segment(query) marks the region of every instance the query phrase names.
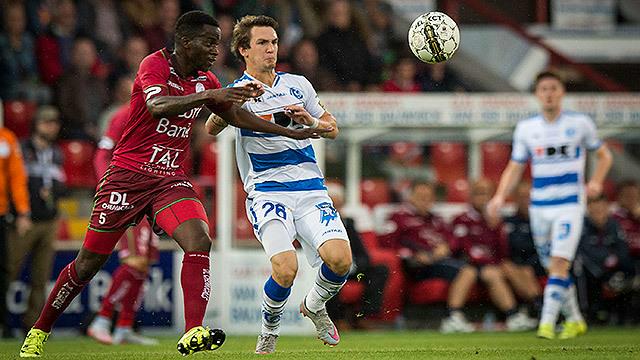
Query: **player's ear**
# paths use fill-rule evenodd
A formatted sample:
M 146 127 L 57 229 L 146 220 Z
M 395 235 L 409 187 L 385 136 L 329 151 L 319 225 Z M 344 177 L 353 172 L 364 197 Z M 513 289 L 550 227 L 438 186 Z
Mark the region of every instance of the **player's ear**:
M 185 36 L 181 36 L 180 39 L 180 40 L 182 47 L 187 48 L 190 46 L 190 40 L 189 38 Z

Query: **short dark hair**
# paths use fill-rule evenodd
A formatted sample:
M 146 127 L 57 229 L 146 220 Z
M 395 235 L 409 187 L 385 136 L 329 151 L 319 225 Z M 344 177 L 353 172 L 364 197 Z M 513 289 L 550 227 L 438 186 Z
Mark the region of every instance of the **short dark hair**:
M 616 190 L 618 194 L 623 190 L 630 187 L 640 187 L 640 184 L 635 180 L 631 179 L 627 179 L 618 183 Z
M 277 21 L 273 18 L 268 16 L 262 15 L 255 16 L 251 15 L 247 15 L 240 19 L 235 25 L 233 31 L 231 42 L 231 52 L 240 60 L 244 63 L 244 59 L 239 50 L 241 48 L 250 48 L 250 32 L 253 27 L 270 27 L 277 31 L 279 26 Z
M 534 83 L 533 89 L 535 90 L 537 87 L 540 81 L 547 78 L 551 78 L 555 79 L 561 83 L 563 87 L 567 87 L 566 86 L 564 79 L 556 72 L 549 70 L 539 73 L 536 77 Z
M 195 10 L 184 13 L 178 19 L 175 26 L 175 34 L 176 40 L 182 37 L 194 38 L 199 33 L 200 33 L 204 25 L 210 25 L 214 27 L 220 27 L 216 19 L 203 11 Z

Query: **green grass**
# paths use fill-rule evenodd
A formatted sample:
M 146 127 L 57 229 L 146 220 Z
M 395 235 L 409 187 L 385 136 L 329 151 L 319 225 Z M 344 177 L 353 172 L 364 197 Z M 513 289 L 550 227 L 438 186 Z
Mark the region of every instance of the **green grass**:
M 279 341 L 276 354 L 264 356 L 268 359 L 329 359 L 333 360 L 382 359 L 522 359 L 530 360 L 557 359 L 640 359 L 640 328 L 609 328 L 591 330 L 588 334 L 577 339 L 548 341 L 535 338 L 534 333 L 480 333 L 468 335 L 442 335 L 432 331 L 380 332 L 346 332 L 342 334 L 342 343 L 333 349 L 323 345 L 318 340 L 308 337 L 283 336 Z M 86 338 L 54 337 L 46 344 L 44 359 L 102 360 L 119 359 L 150 359 L 157 360 L 182 358 L 175 349 L 176 338 L 162 338 L 160 347 L 147 347 L 127 345 L 121 346 L 108 346 L 100 345 Z M 255 337 L 241 336 L 230 336 L 222 348 L 216 351 L 192 355 L 190 359 L 255 359 L 259 356 L 254 354 Z M 19 341 L 0 341 L 0 359 L 18 359 Z

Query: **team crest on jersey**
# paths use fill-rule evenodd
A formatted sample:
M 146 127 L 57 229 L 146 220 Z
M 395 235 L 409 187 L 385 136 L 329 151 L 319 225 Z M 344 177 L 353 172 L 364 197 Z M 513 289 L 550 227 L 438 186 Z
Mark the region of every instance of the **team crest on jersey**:
M 569 128 L 565 130 L 565 133 L 567 137 L 573 137 L 575 135 L 576 131 L 577 130 L 573 128 Z
M 303 98 L 303 94 L 301 90 L 297 88 L 293 87 L 291 87 L 290 90 L 290 94 L 299 100 Z
M 338 218 L 338 214 L 336 209 L 333 207 L 331 203 L 327 202 L 323 202 L 316 205 L 316 207 L 321 211 L 320 218 L 320 223 L 322 223 L 326 226 L 328 226 L 330 222 Z
M 205 89 L 204 85 L 202 83 L 198 82 L 195 87 L 196 94 L 197 93 L 204 91 Z

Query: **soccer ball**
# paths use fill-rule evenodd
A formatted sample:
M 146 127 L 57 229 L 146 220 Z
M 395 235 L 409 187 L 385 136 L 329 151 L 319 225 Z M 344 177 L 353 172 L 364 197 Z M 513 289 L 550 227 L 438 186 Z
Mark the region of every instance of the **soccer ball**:
M 457 24 L 446 14 L 439 12 L 429 12 L 416 18 L 410 27 L 408 35 L 409 46 L 416 57 L 424 62 L 433 64 L 445 61 L 452 57 L 455 52 L 458 48 L 460 40 L 459 30 Z

